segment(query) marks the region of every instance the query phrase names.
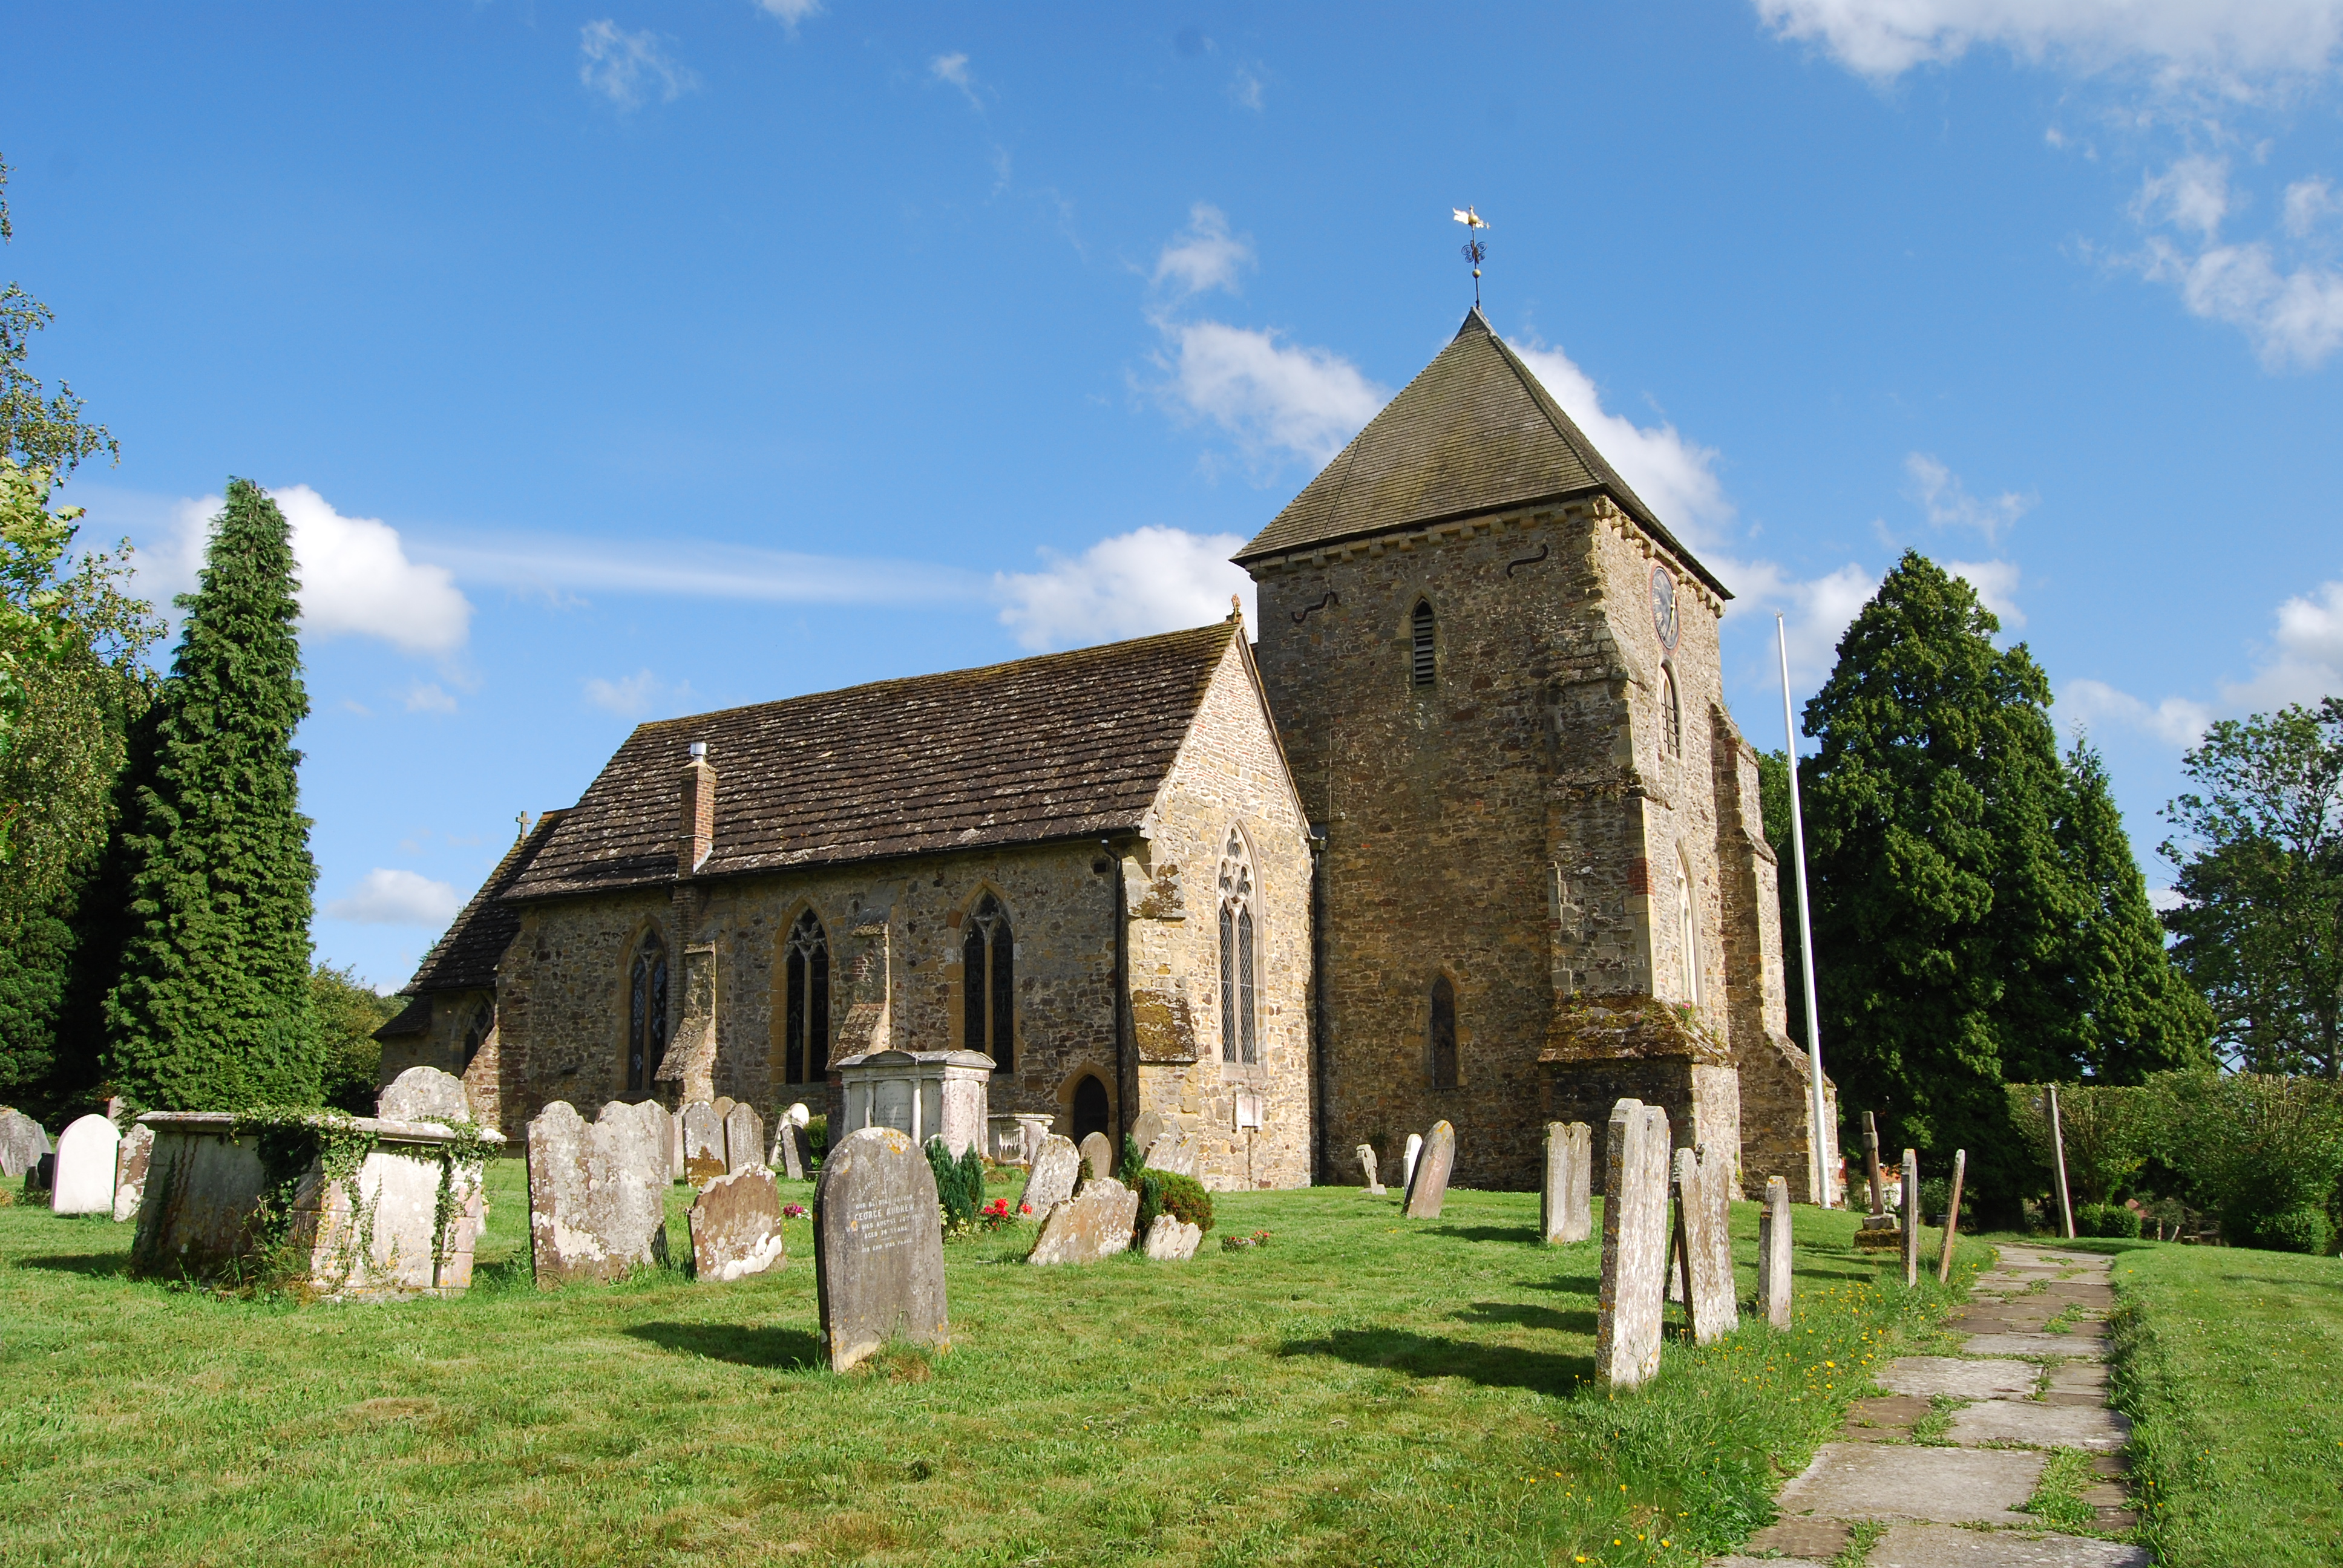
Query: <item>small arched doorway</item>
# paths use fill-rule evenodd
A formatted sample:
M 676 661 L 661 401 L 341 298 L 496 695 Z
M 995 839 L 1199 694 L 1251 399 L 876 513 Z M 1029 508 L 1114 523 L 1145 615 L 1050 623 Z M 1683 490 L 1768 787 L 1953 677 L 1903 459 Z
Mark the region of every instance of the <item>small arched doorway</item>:
M 1078 1144 L 1092 1131 L 1111 1137 L 1110 1099 L 1105 1086 L 1096 1075 L 1086 1074 L 1075 1084 L 1071 1103 L 1072 1140 Z

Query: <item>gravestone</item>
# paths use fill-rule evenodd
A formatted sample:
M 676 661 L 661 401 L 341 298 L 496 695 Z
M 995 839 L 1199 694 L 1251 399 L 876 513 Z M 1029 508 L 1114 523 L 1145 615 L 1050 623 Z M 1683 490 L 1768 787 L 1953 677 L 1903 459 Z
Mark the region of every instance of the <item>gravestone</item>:
M 668 1253 L 664 1212 L 666 1181 L 652 1125 L 632 1106 L 609 1101 L 596 1122 L 588 1125 L 567 1101 L 553 1101 L 528 1127 L 528 1153 L 533 1274 L 538 1289 L 550 1289 L 574 1282 L 608 1282 L 639 1265 L 665 1263 Z
M 1130 1250 L 1140 1201 L 1140 1193 L 1110 1177 L 1086 1183 L 1079 1196 L 1054 1208 L 1045 1220 L 1027 1261 L 1034 1265 L 1086 1262 Z
M 1444 1119 L 1436 1123 L 1423 1144 L 1408 1185 L 1403 1214 L 1412 1219 L 1438 1219 L 1454 1160 L 1454 1130 Z
M 760 1164 L 751 1164 L 711 1181 L 696 1195 L 688 1217 L 697 1280 L 728 1282 L 764 1272 L 785 1260 L 778 1187 L 771 1171 Z
M 1903 1222 L 1902 1251 L 1905 1283 L 1908 1289 L 1916 1283 L 1921 1221 L 1919 1194 L 1920 1181 L 1916 1151 L 1908 1148 L 1905 1151 L 1901 1175 Z
M 762 1118 L 752 1105 L 736 1102 L 724 1116 L 724 1134 L 727 1173 L 737 1173 L 753 1167 L 763 1168 L 767 1146 Z
M 155 1135 L 152 1127 L 136 1122 L 123 1137 L 117 1154 L 113 1217 L 116 1222 L 126 1222 L 136 1219 L 150 1166 Z
M 681 1111 L 678 1110 L 665 1112 L 667 1126 L 662 1137 L 662 1149 L 669 1184 L 681 1182 L 684 1179 L 684 1144 Z
M 409 1121 L 472 1121 L 471 1106 L 460 1079 L 430 1066 L 416 1066 L 402 1072 L 377 1094 L 377 1117 L 387 1120 Z
M 1141 1111 L 1130 1129 L 1130 1137 L 1142 1151 L 1151 1150 L 1165 1132 L 1167 1124 L 1161 1113 L 1151 1109 Z
M 112 1213 L 120 1133 L 106 1116 L 93 1113 L 81 1117 L 66 1127 L 57 1139 L 50 1202 L 53 1212 L 60 1214 Z
M 726 1172 L 724 1121 L 712 1103 L 695 1101 L 684 1107 L 681 1113 L 683 1179 L 696 1186 Z
M 1591 1194 L 1591 1130 L 1586 1123 L 1549 1122 L 1546 1131 L 1544 1180 L 1542 1191 L 1541 1231 L 1547 1244 L 1568 1244 L 1584 1241 L 1592 1235 Z
M 1194 1177 L 1203 1141 L 1198 1136 L 1167 1126 L 1151 1143 L 1146 1146 L 1145 1161 L 1148 1170 Z
M 712 1102 L 712 1108 L 719 1122 L 728 1117 L 737 1103 L 729 1095 L 717 1097 Z
M 1792 1221 L 1787 1180 L 1778 1175 L 1768 1179 L 1764 1210 L 1759 1221 L 1758 1303 L 1772 1327 L 1785 1330 L 1792 1325 Z
M 1734 1167 L 1731 1151 L 1676 1150 L 1674 1176 L 1678 1245 L 1683 1249 L 1688 1286 L 1686 1302 L 1694 1343 L 1706 1344 L 1738 1328 L 1737 1306 L 1731 1255 L 1730 1209 Z
M 1637 1386 L 1657 1371 L 1661 1353 L 1664 1279 L 1668 1247 L 1670 1132 L 1665 1110 L 1626 1098 L 1614 1104 L 1606 1129 L 1606 1181 L 1594 1375 L 1599 1382 L 1624 1389 Z
M 1059 1134 L 1043 1134 L 1033 1154 L 1029 1175 L 1018 1203 L 1021 1213 L 1029 1213 L 1035 1222 L 1041 1223 L 1054 1207 L 1071 1199 L 1082 1162 L 1074 1144 Z
M 769 1163 L 777 1174 L 793 1181 L 806 1181 L 811 1164 L 809 1144 L 805 1126 L 785 1115 L 778 1126 Z
M 1402 1186 L 1404 1192 L 1413 1183 L 1414 1171 L 1423 1142 L 1422 1135 L 1411 1132 L 1403 1149 Z
M 1187 1261 L 1192 1258 L 1204 1233 L 1200 1226 L 1181 1220 L 1167 1212 L 1157 1216 L 1151 1225 L 1145 1241 L 1145 1256 L 1154 1261 Z
M 1372 1145 L 1363 1143 L 1357 1146 L 1356 1151 L 1363 1172 L 1366 1190 L 1370 1195 L 1385 1195 L 1386 1190 L 1378 1178 L 1377 1158 Z
M 807 1128 L 810 1120 L 810 1113 L 806 1104 L 800 1101 L 792 1103 L 785 1113 L 787 1121 L 800 1129 Z
M 0 1175 L 13 1180 L 24 1177 L 34 1169 L 42 1156 L 53 1152 L 51 1141 L 40 1124 L 18 1110 L 0 1108 Z
M 891 1128 L 869 1127 L 849 1134 L 827 1151 L 814 1200 L 815 1253 L 820 1323 L 832 1370 L 841 1372 L 871 1355 L 897 1335 L 911 1342 L 948 1347 L 950 1342 L 939 1196 L 929 1160 L 907 1135 Z
M 1085 1178 L 1092 1180 L 1108 1177 L 1113 1174 L 1114 1152 L 1111 1143 L 1103 1132 L 1093 1131 L 1081 1141 L 1079 1151 L 1084 1169 Z

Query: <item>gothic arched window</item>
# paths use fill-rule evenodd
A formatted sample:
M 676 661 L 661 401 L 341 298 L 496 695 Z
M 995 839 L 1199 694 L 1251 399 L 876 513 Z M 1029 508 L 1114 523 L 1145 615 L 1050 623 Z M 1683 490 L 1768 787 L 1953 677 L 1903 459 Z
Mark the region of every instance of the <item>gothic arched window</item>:
M 1252 907 L 1255 892 L 1248 849 L 1241 835 L 1232 830 L 1219 872 L 1220 1011 L 1223 1062 L 1259 1062 L 1256 934 Z
M 1694 883 L 1685 859 L 1680 850 L 1676 859 L 1676 884 L 1682 982 L 1684 1000 L 1695 1006 L 1701 1002 L 1698 954 L 1698 930 L 1694 901 Z
M 1676 678 L 1672 667 L 1662 666 L 1664 714 L 1663 715 L 1664 734 L 1667 749 L 1671 755 L 1681 755 L 1683 748 L 1682 719 L 1682 705 Z
M 463 1066 L 459 1072 L 469 1067 L 484 1045 L 494 1026 L 493 1003 L 483 1001 L 478 1005 L 468 1025 L 463 1042 L 462 1057 Z
M 1432 1084 L 1434 1089 L 1456 1088 L 1459 1081 L 1455 991 L 1450 980 L 1443 975 L 1435 979 L 1432 989 L 1429 1034 Z
M 629 1091 L 648 1090 L 663 1057 L 668 1037 L 669 965 L 663 941 L 655 933 L 645 936 L 631 962 L 625 1087 Z
M 1008 1071 L 1013 1068 L 1014 1033 L 1014 941 L 1010 921 L 997 897 L 987 892 L 967 920 L 962 951 L 963 1048 L 991 1056 L 998 1070 Z
M 1412 614 L 1412 684 L 1418 688 L 1431 688 L 1435 682 L 1435 628 L 1434 613 L 1427 600 L 1418 600 Z
M 808 909 L 793 925 L 786 940 L 784 969 L 785 991 L 782 1081 L 789 1084 L 817 1083 L 826 1081 L 830 1026 L 830 959 L 825 930 L 816 913 Z

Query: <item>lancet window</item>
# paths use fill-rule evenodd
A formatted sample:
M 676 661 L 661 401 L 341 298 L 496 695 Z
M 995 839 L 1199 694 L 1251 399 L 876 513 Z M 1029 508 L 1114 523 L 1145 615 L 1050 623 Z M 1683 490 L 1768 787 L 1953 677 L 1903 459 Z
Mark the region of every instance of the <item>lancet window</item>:
M 1435 978 L 1431 995 L 1429 1041 L 1432 1085 L 1436 1089 L 1457 1088 L 1459 1081 L 1456 1000 L 1453 985 L 1446 976 Z
M 988 891 L 965 921 L 962 951 L 963 1047 L 992 1057 L 998 1071 L 1013 1069 L 1014 1036 L 1014 940 L 1009 917 L 997 898 Z
M 1220 999 L 1222 1050 L 1224 1062 L 1251 1064 L 1260 1061 L 1258 1014 L 1256 922 L 1253 910 L 1255 890 L 1249 852 L 1242 835 L 1232 829 L 1221 865 L 1218 881 L 1219 897 Z
M 784 963 L 785 997 L 782 1081 L 792 1084 L 825 1082 L 830 1038 L 830 965 L 825 929 L 815 912 L 809 909 L 795 921 L 786 940 Z
M 669 962 L 665 945 L 656 934 L 647 934 L 637 950 L 630 968 L 625 1087 L 629 1091 L 648 1090 L 665 1052 L 668 1038 Z

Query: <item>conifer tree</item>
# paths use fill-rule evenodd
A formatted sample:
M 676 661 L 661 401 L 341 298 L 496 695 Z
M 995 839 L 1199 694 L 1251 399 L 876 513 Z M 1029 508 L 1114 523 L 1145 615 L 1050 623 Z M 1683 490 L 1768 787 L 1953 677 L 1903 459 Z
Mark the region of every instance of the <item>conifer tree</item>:
M 218 1109 L 317 1102 L 321 1077 L 312 1016 L 309 929 L 316 870 L 307 845 L 308 819 L 298 813 L 294 730 L 308 711 L 297 641 L 294 563 L 286 518 L 262 490 L 246 480 L 231 480 L 196 593 L 179 601 L 187 615 L 170 672 L 136 731 L 122 797 L 126 817 L 115 861 L 123 882 L 116 963 L 103 1002 L 107 1077 L 115 1090 L 142 1107 Z

